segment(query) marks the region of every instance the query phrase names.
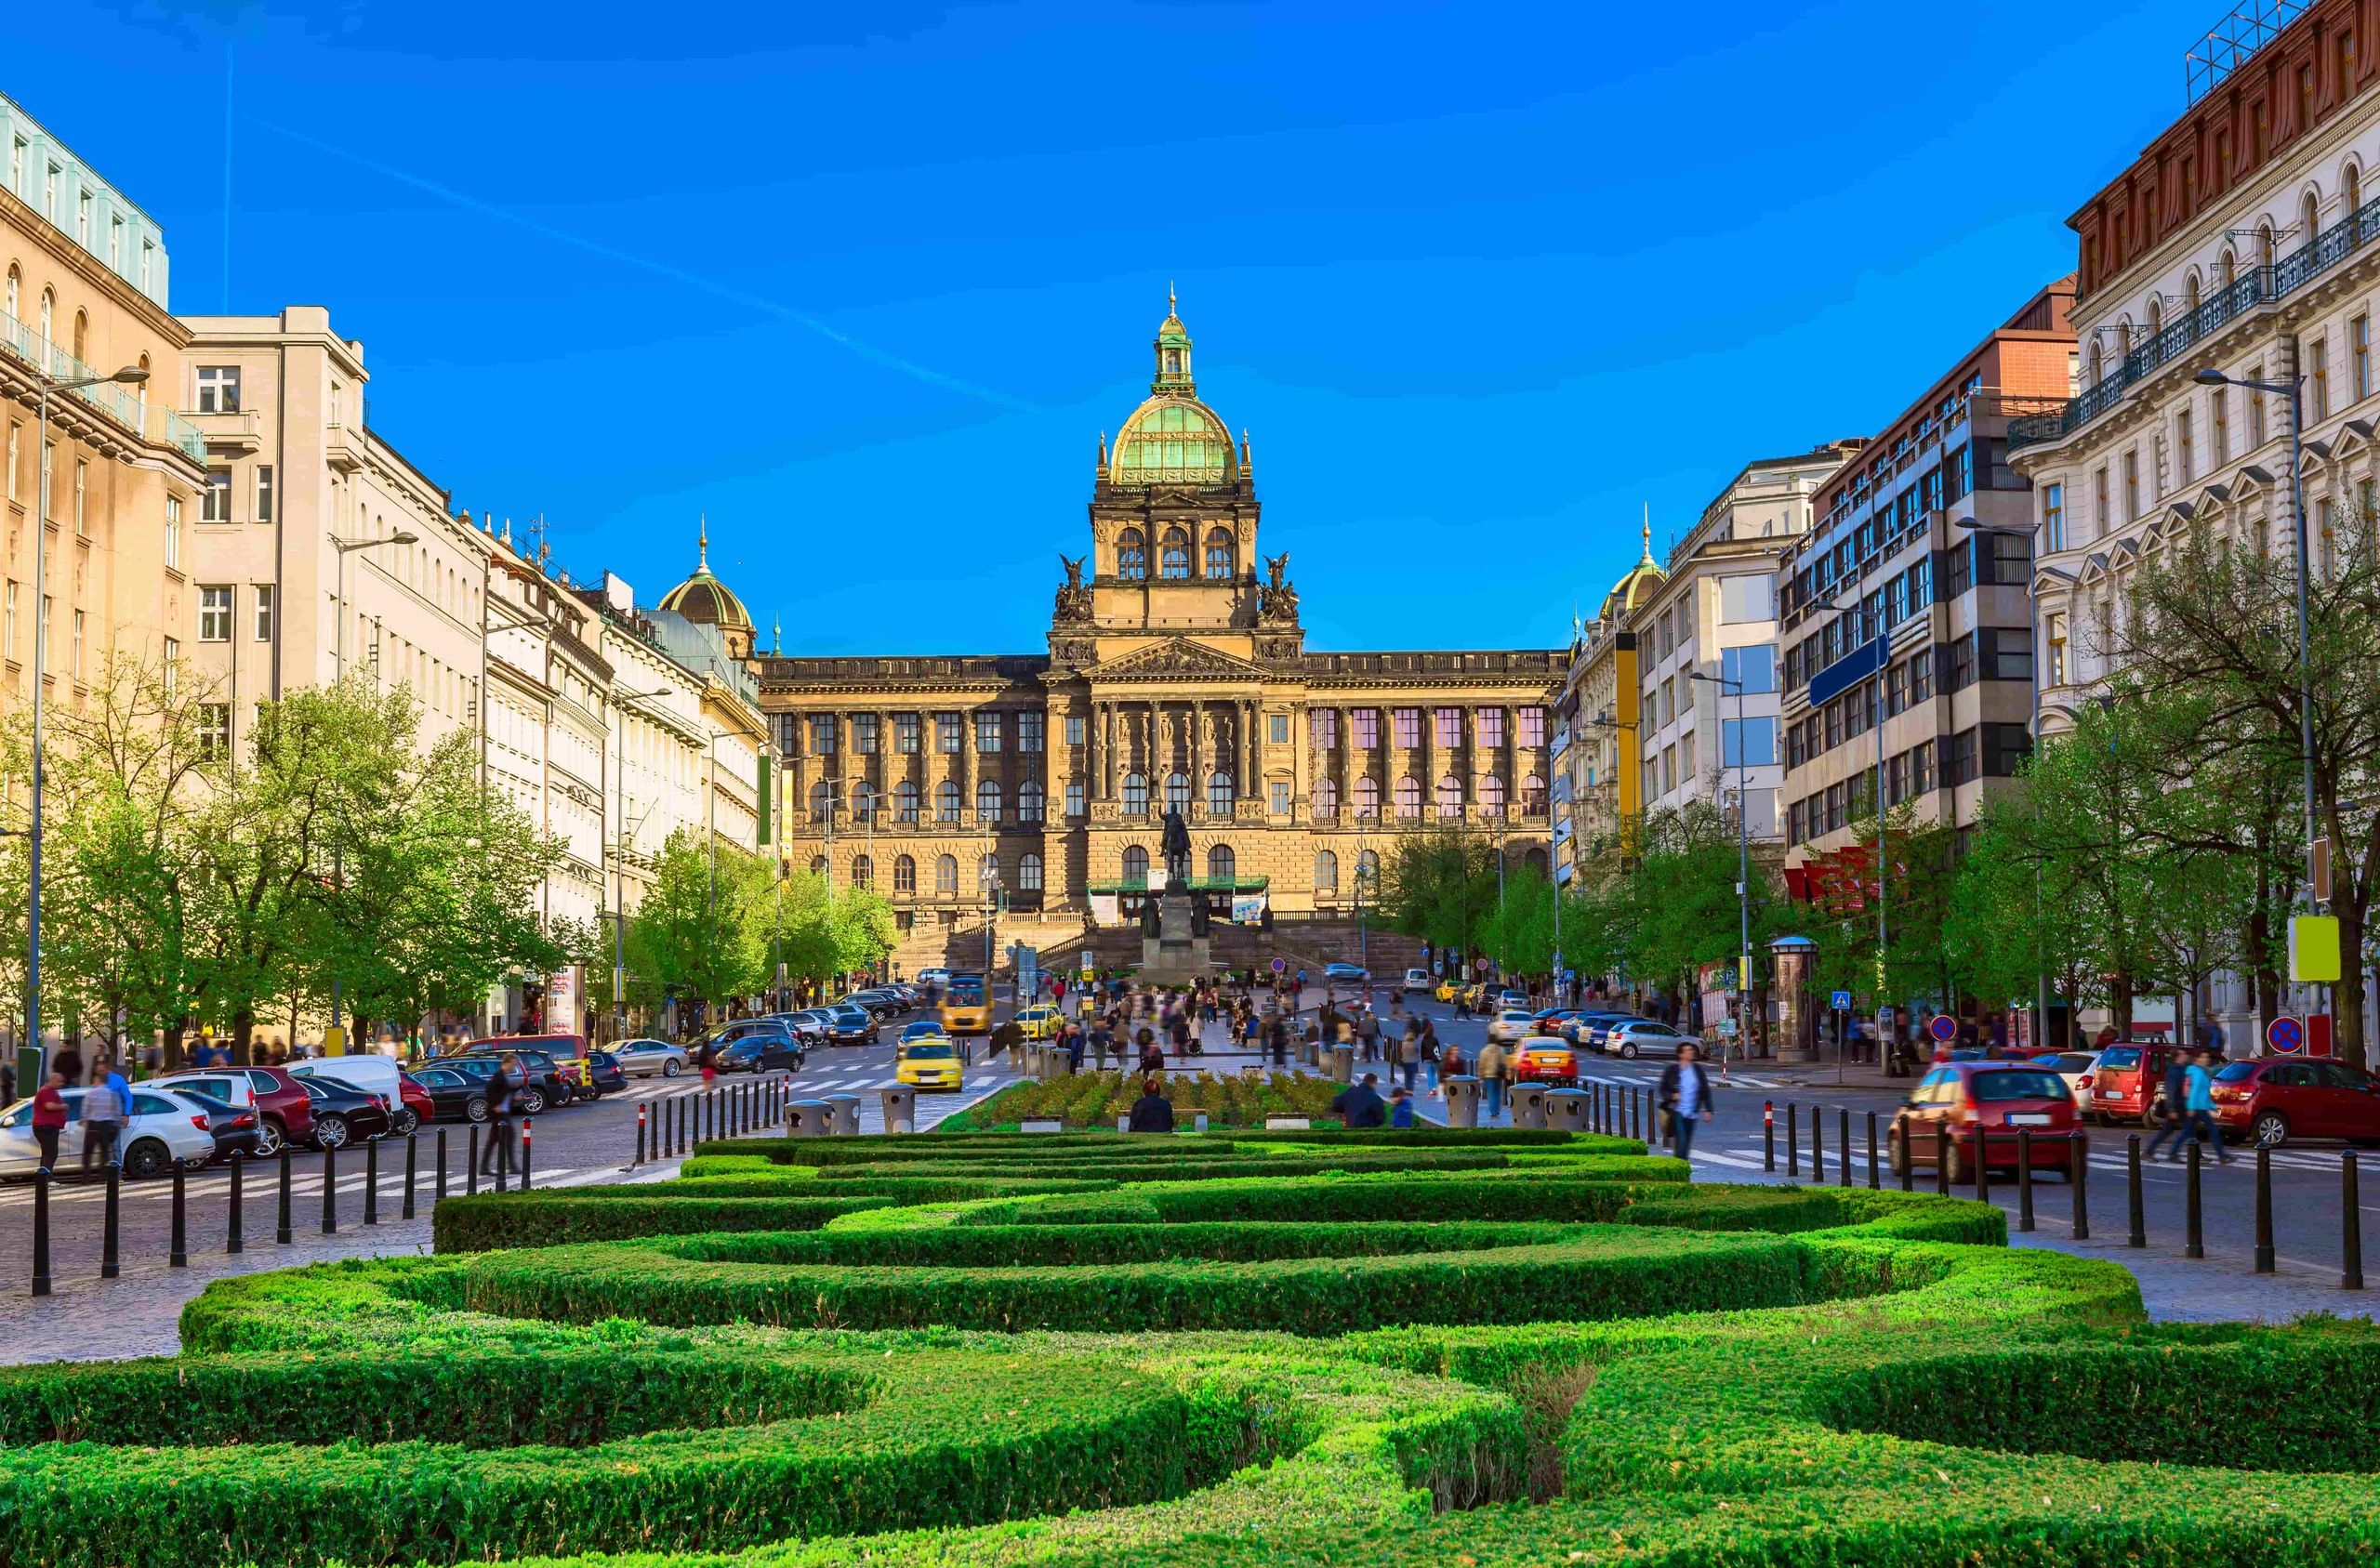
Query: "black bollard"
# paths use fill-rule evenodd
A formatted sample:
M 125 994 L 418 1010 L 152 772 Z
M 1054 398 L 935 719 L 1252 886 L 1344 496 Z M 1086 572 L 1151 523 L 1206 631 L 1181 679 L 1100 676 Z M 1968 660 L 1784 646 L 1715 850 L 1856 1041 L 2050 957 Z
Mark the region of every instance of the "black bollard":
M 293 1155 L 290 1146 L 284 1141 L 280 1151 L 279 1161 L 278 1199 L 275 1240 L 278 1245 L 288 1245 L 293 1239 L 292 1184 Z
M 2341 1285 L 2343 1289 L 2359 1290 L 2365 1288 L 2360 1248 L 2360 1186 L 2357 1156 L 2351 1151 L 2343 1156 L 2342 1181 L 2343 1265 Z
M 1825 1178 L 1824 1156 L 1822 1139 L 1823 1118 L 1821 1110 L 1814 1106 L 1811 1121 L 1812 1142 L 1811 1147 L 1811 1179 L 1814 1183 L 1823 1183 Z
M 2035 1229 L 2030 1153 L 2030 1128 L 2019 1128 L 2017 1135 L 2018 1165 L 2018 1228 L 2020 1232 L 2031 1232 Z
M 366 1142 L 366 1170 L 364 1199 L 364 1223 L 376 1226 L 378 1222 L 377 1203 L 377 1150 L 380 1144 L 376 1138 Z
M 443 1202 L 447 1195 L 447 1130 L 442 1127 L 437 1134 L 435 1148 L 436 1169 L 433 1189 L 433 1202 Z
M 1839 1186 L 1849 1189 L 1854 1183 L 1853 1179 L 1850 1111 L 1846 1108 L 1839 1108 L 1839 1138 L 1838 1141 Z M 1871 1140 L 1871 1160 L 1872 1168 L 1873 1144 Z
M 2275 1254 L 2271 1191 L 2270 1149 L 2261 1143 L 2255 1150 L 2255 1174 L 2254 1214 L 2255 1234 L 2253 1272 L 2258 1273 L 2275 1272 Z
M 1879 1157 L 1877 1113 L 1871 1110 L 1866 1114 L 1866 1125 L 1868 1161 L 1868 1188 L 1873 1191 L 1881 1189 L 1881 1172 Z
M 188 1267 L 186 1223 L 186 1199 L 185 1174 L 179 1163 L 176 1161 L 172 1170 L 172 1187 L 170 1198 L 168 1268 L 184 1268 Z
M 243 1153 L 235 1148 L 230 1157 L 226 1253 L 235 1255 L 244 1251 Z
M 1764 1101 L 1764 1169 L 1773 1173 L 1776 1168 L 1776 1149 L 1774 1106 L 1773 1100 Z
M 2148 1244 L 2145 1219 L 2145 1203 L 2142 1177 L 2142 1147 L 2140 1134 L 2135 1133 L 2127 1136 L 2127 1166 L 2129 1228 L 2128 1246 L 2144 1248 Z
M 522 1192 L 527 1192 L 531 1187 L 532 1122 L 530 1118 L 524 1117 L 522 1124 L 521 1145 L 521 1173 L 520 1187 Z
M 632 1165 L 640 1167 L 645 1161 L 647 1125 L 647 1108 L 641 1104 L 638 1107 L 635 1153 Z
M 2186 1161 L 2186 1228 L 2185 1257 L 2191 1258 L 2204 1258 L 2202 1179 L 2202 1160 L 2200 1144 L 2194 1138 L 2188 1146 Z
M 1913 1191 L 1914 1169 L 1913 1131 L 1908 1122 L 1897 1120 L 1893 1132 L 1889 1136 L 1897 1140 L 1900 1155 L 1898 1189 L 1906 1193 Z
M 1976 1130 L 1976 1153 L 1975 1194 L 1977 1202 L 1991 1202 L 1987 1153 L 1988 1149 L 1982 1127 L 1978 1124 Z
M 468 1128 L 466 1173 L 466 1195 L 475 1195 L 478 1188 L 480 1129 L 476 1124 Z
M 401 1219 L 413 1219 L 416 1216 L 416 1196 L 417 1174 L 417 1132 L 407 1134 Z
M 33 1190 L 32 1295 L 38 1298 L 51 1294 L 49 1205 L 50 1172 L 46 1166 L 36 1169 Z
M 336 1148 L 325 1146 L 324 1151 L 322 1199 L 321 1232 L 324 1234 L 335 1233 L 337 1228 L 337 1199 Z
M 1951 1190 L 1950 1169 L 1951 1149 L 1950 1134 L 1947 1125 L 1937 1122 L 1936 1126 L 1937 1183 L 1937 1195 L 1948 1197 Z
M 1787 1109 L 1786 1136 L 1786 1169 L 1789 1177 L 1797 1175 L 1799 1170 L 1798 1132 L 1798 1108 L 1794 1102 L 1789 1102 Z
M 103 1241 L 100 1277 L 107 1280 L 119 1277 L 118 1258 L 120 1229 L 120 1166 L 111 1161 L 106 1171 L 105 1210 L 103 1223 Z
M 491 1123 L 490 1135 L 495 1146 L 496 1192 L 500 1194 L 507 1192 L 511 1145 L 509 1128 L 502 1123 Z
M 2072 1235 L 2075 1240 L 2088 1240 L 2090 1235 L 2086 1189 L 2088 1162 L 2087 1135 L 2079 1127 L 2071 1136 L 2069 1151 L 2069 1179 L 2072 1202 Z

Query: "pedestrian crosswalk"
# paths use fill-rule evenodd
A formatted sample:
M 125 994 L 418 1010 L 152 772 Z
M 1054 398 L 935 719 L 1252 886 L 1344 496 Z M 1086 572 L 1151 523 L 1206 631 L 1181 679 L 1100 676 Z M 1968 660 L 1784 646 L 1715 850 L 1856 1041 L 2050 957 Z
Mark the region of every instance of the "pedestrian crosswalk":
M 103 1204 L 105 1182 L 72 1177 L 54 1182 L 49 1196 L 53 1209 Z M 255 1162 L 244 1170 L 243 1201 L 247 1207 L 272 1202 L 278 1192 L 277 1163 Z M 538 1167 L 533 1169 L 534 1186 L 541 1188 L 577 1186 L 603 1179 L 609 1167 Z M 189 1203 L 219 1203 L 228 1193 L 228 1175 L 219 1166 L 210 1172 L 193 1173 L 185 1185 Z M 120 1203 L 164 1202 L 170 1197 L 171 1182 L 165 1180 L 119 1183 Z M 376 1182 L 382 1205 L 392 1218 L 405 1185 L 401 1162 L 393 1169 L 384 1165 Z M 360 1164 L 337 1173 L 337 1190 L 341 1198 L 361 1202 L 367 1175 Z M 23 1181 L 0 1190 L 0 1210 L 30 1208 L 34 1201 L 33 1184 Z M 294 1175 L 289 1188 L 294 1198 L 320 1199 L 324 1180 L 317 1167 L 311 1175 Z M 436 1194 L 436 1173 L 424 1167 L 416 1174 L 416 1203 L 426 1206 Z M 448 1172 L 448 1192 L 456 1195 L 466 1191 L 468 1173 L 458 1165 Z M 493 1176 L 483 1176 L 480 1190 L 493 1191 Z M 517 1169 L 508 1177 L 508 1187 L 518 1185 Z

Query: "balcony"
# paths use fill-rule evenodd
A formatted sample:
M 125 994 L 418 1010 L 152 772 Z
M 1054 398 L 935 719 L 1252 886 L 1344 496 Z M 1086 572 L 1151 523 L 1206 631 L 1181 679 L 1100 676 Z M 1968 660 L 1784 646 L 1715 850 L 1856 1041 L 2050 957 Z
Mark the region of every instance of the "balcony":
M 364 465 L 362 432 L 345 424 L 334 423 L 326 426 L 324 431 L 324 459 L 331 468 L 342 474 L 350 476 L 361 471 Z
M 175 447 L 197 464 L 205 461 L 205 446 L 200 431 L 189 421 L 161 405 L 153 405 L 136 390 L 110 382 L 103 381 L 70 390 L 67 395 L 100 413 L 145 442 Z M 13 316 L 0 311 L 0 352 L 54 381 L 72 381 L 102 375 Z
M 261 416 L 258 411 L 245 410 L 224 413 L 196 413 L 188 416 L 204 439 L 206 452 L 226 456 L 251 456 L 261 449 Z

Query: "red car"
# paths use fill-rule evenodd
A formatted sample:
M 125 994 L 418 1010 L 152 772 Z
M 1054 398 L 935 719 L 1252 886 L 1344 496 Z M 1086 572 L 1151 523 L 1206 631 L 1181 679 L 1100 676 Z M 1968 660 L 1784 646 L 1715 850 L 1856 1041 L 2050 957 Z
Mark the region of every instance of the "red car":
M 2089 1113 L 2107 1126 L 2128 1120 L 2153 1128 L 2161 1125 L 2164 1074 L 2177 1046 L 2175 1042 L 2133 1040 L 2102 1048 L 2093 1073 Z
M 248 1066 L 187 1070 L 152 1080 L 159 1087 L 186 1088 L 237 1106 L 252 1106 L 259 1118 L 257 1153 L 261 1156 L 276 1155 L 283 1144 L 310 1145 L 314 1141 L 312 1100 L 296 1077 L 281 1067 Z
M 2071 1176 L 2079 1122 L 2070 1091 L 2059 1074 L 2016 1061 L 1953 1061 L 1934 1066 L 1917 1085 L 1892 1125 L 1891 1155 L 1895 1172 L 1937 1163 L 1937 1128 L 1950 1132 L 1949 1168 L 1953 1184 L 1972 1171 L 1979 1139 L 1985 1163 L 1993 1169 L 2017 1167 L 2020 1133 L 2031 1132 L 2030 1159 L 2033 1169 Z
M 393 1112 L 390 1136 L 403 1137 L 416 1130 L 419 1126 L 435 1120 L 435 1106 L 430 1092 L 407 1073 L 400 1072 L 399 1085 L 403 1104 Z
M 2360 1144 L 2380 1141 L 2380 1077 L 2333 1061 L 2268 1057 L 2233 1061 L 2217 1070 L 2212 1088 L 2214 1121 L 2225 1137 L 2261 1146 L 2277 1146 L 2293 1138 L 2340 1138 Z

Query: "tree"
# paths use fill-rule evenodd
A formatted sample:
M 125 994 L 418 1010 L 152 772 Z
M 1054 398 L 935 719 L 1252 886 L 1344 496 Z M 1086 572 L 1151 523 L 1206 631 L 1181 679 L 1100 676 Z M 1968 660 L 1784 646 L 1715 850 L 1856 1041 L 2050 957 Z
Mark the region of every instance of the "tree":
M 1494 844 L 1485 837 L 1452 826 L 1428 828 L 1399 837 L 1391 854 L 1382 861 L 1378 888 L 1380 911 L 1392 928 L 1441 948 L 1469 953 L 1477 950 L 1497 908 L 1497 879 Z
M 629 917 L 625 936 L 632 997 L 646 1006 L 674 995 L 718 1004 L 764 988 L 774 892 L 767 865 L 756 856 L 732 847 L 710 845 L 701 829 L 682 826 L 668 837 L 656 862 L 654 879 Z
M 1650 812 L 1623 833 L 1623 858 L 1627 867 L 1604 907 L 1604 918 L 1616 925 L 1620 955 L 1631 979 L 1689 990 L 1696 971 L 1704 964 L 1737 961 L 1741 951 L 1740 928 L 1748 898 L 1752 941 L 1756 951 L 1779 931 L 1782 904 L 1767 866 L 1753 862 L 1743 898 L 1736 892 L 1741 866 L 1738 831 L 1733 818 L 1707 800 Z

